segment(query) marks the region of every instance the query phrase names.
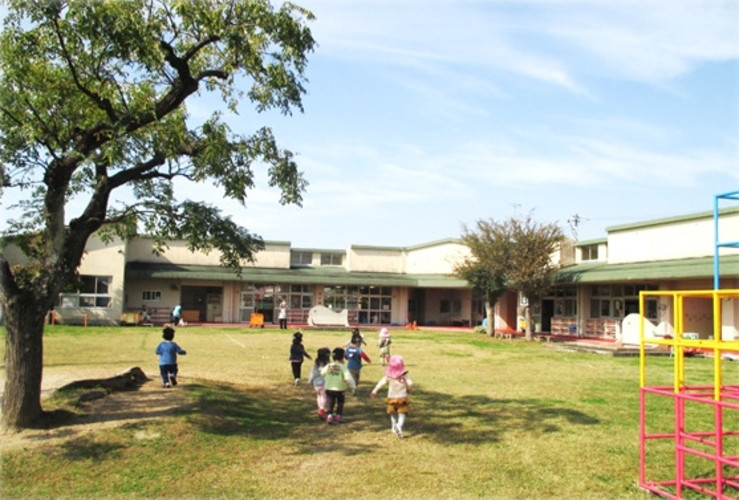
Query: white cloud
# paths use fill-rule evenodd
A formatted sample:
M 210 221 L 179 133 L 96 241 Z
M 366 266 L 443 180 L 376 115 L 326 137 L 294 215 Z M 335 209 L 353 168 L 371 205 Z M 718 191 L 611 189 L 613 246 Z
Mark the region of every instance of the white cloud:
M 732 0 L 691 1 L 685 0 L 549 1 L 508 1 L 489 2 L 418 2 L 408 1 L 386 2 L 308 2 L 308 7 L 315 6 L 318 17 L 314 30 L 319 41 L 321 54 L 421 70 L 423 65 L 470 65 L 498 73 L 506 72 L 549 83 L 577 93 L 587 93 L 579 78 L 592 72 L 594 68 L 607 68 L 613 76 L 653 83 L 663 82 L 681 75 L 703 62 L 736 58 L 739 54 L 739 31 L 735 28 L 739 13 L 739 3 Z M 571 56 L 566 60 L 556 51 L 566 48 Z

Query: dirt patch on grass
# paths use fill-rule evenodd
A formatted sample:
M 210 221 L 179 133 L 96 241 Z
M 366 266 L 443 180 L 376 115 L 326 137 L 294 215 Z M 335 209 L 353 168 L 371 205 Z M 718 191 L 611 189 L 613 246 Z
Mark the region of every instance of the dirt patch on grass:
M 145 381 L 136 390 L 114 390 L 110 392 L 97 388 L 81 393 L 80 401 L 74 410 L 57 410 L 46 413 L 38 429 L 28 429 L 17 432 L 7 432 L 3 434 L 0 446 L 0 452 L 21 448 L 26 449 L 37 446 L 58 444 L 64 441 L 107 429 L 119 427 L 130 423 L 165 417 L 186 406 L 189 402 L 181 390 L 183 385 L 167 389 L 162 388 L 160 379 L 150 379 Z M 57 381 L 58 387 L 54 388 L 49 387 L 51 381 L 47 379 L 46 395 L 50 395 L 56 389 L 79 381 L 70 381 L 69 376 L 60 376 Z

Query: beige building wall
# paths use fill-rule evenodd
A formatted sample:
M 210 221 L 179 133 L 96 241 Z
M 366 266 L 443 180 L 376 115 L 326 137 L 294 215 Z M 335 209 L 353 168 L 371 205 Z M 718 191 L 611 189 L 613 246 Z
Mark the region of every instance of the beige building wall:
M 355 272 L 379 272 L 402 273 L 404 266 L 404 255 L 400 249 L 382 247 L 360 246 L 350 246 L 347 252 L 346 267 L 348 271 Z
M 79 274 L 83 275 L 104 276 L 110 277 L 109 290 L 112 299 L 108 308 L 94 308 L 68 307 L 55 309 L 56 320 L 61 323 L 83 323 L 86 315 L 88 324 L 113 324 L 118 322 L 123 311 L 125 266 L 126 262 L 125 243 L 116 237 L 111 243 L 105 243 L 98 237 L 94 235 L 88 240 L 79 270 Z
M 140 312 L 145 305 L 151 315 L 156 310 L 165 310 L 168 315 L 173 305 L 180 302 L 181 286 L 207 286 L 218 287 L 222 289 L 221 312 L 221 322 L 230 323 L 238 323 L 240 318 L 241 282 L 216 280 L 206 281 L 182 280 L 165 280 L 155 279 L 149 280 L 131 279 L 126 283 L 124 312 Z M 143 291 L 160 292 L 161 300 L 143 300 Z
M 462 324 L 471 325 L 471 320 L 470 316 L 471 310 L 471 290 L 447 289 L 432 288 L 425 291 L 425 302 L 424 325 L 441 325 Z M 441 307 L 442 301 L 459 302 L 460 306 L 459 311 L 445 312 L 441 312 Z
M 178 303 L 180 297 L 179 280 L 164 280 L 154 279 L 150 280 L 130 279 L 126 283 L 124 309 L 127 312 L 139 312 L 144 305 L 148 310 L 164 308 L 171 309 L 172 305 Z M 143 300 L 143 291 L 157 292 L 161 293 L 161 300 Z
M 185 241 L 170 241 L 159 256 L 154 251 L 153 238 L 137 238 L 130 241 L 127 248 L 128 261 L 133 262 L 166 263 L 174 263 L 182 265 L 216 266 L 220 265 L 220 252 L 216 250 L 206 253 L 201 251 L 191 252 Z M 283 242 L 265 242 L 265 249 L 255 254 L 255 263 L 245 263 L 244 267 L 281 268 L 290 269 L 290 244 Z
M 739 340 L 739 298 L 735 297 L 722 299 L 721 309 L 722 307 L 722 340 L 728 341 Z
M 457 241 L 453 240 L 445 240 L 443 241 L 412 247 L 407 250 L 406 266 L 405 271 L 410 274 L 452 274 L 454 269 L 455 264 L 462 262 L 465 258 L 472 255 L 468 248 Z
M 585 241 L 577 243 L 577 249 L 575 253 L 575 264 L 580 264 L 584 262 L 591 262 L 595 260 L 597 262 L 604 262 L 608 261 L 608 243 L 606 239 L 601 241 Z M 598 257 L 597 259 L 584 259 L 583 254 L 582 247 L 586 247 L 591 245 L 597 247 Z M 563 266 L 567 263 L 562 262 Z
M 255 262 L 246 264 L 246 267 L 276 268 L 285 269 L 290 269 L 290 256 L 291 246 L 289 242 L 275 242 L 265 241 L 265 249 L 255 255 Z
M 698 215 L 666 219 L 650 223 L 608 228 L 608 263 L 613 264 L 714 256 L 715 238 L 713 212 Z M 721 242 L 739 241 L 739 210 L 723 213 L 719 218 L 719 237 Z M 727 254 L 733 250 L 725 249 L 721 254 Z

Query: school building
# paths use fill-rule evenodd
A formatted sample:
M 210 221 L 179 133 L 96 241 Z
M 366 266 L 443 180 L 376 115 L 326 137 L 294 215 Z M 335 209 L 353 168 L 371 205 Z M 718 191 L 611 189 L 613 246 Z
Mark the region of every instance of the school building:
M 335 311 L 347 310 L 349 322 L 362 328 L 376 325 L 403 326 L 414 321 L 419 326 L 479 326 L 484 316 L 484 305 L 471 291 L 466 282 L 452 275 L 454 265 L 470 253 L 459 239 L 448 239 L 407 247 L 352 245 L 345 249 L 293 248 L 290 242 L 268 241 L 253 263 L 246 264 L 240 275 L 219 265 L 218 253 L 190 252 L 184 242 L 172 241 L 163 253 L 155 254 L 152 239 L 141 237 L 126 241 L 107 243 L 92 237 L 79 270 L 82 279 L 79 291 L 61 295 L 53 313 L 59 323 L 115 324 L 136 321 L 144 308 L 154 324 L 168 322 L 171 309 L 181 303 L 184 319 L 191 323 L 227 323 L 248 325 L 253 313 L 261 313 L 267 326 L 277 322 L 276 309 L 284 299 L 289 306 L 289 324 L 306 325 L 310 309 L 319 304 Z M 531 304 L 535 331 L 594 337 L 617 337 L 623 317 L 638 310 L 640 290 L 673 290 L 714 289 L 715 228 L 724 240 L 739 241 L 739 206 L 722 209 L 718 218 L 712 211 L 609 227 L 603 239 L 565 243 L 555 257 L 562 265 L 555 288 L 539 302 Z M 494 309 L 496 330 L 517 330 L 520 326 L 524 298 L 512 292 L 503 296 Z M 696 299 L 686 305 L 686 329 L 709 337 L 714 314 L 709 299 Z M 720 289 L 739 289 L 739 248 L 723 248 L 720 252 Z M 722 323 L 730 339 L 738 336 L 739 299 L 726 299 L 722 305 Z M 672 322 L 672 304 L 653 297 L 646 302 L 646 316 L 655 323 Z

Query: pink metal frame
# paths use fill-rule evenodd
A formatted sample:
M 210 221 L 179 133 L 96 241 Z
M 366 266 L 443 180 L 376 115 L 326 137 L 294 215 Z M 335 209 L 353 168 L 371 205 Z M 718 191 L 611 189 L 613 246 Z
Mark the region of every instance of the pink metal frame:
M 648 491 L 666 498 L 679 499 L 690 492 L 693 496 L 697 493 L 720 500 L 739 499 L 739 385 L 726 385 L 723 381 L 722 357 L 724 353 L 738 353 L 739 343 L 735 340 L 726 341 L 721 339 L 720 305 L 723 298 L 739 299 L 739 290 L 726 291 L 644 292 L 640 299 L 643 312 L 644 295 L 660 295 L 673 298 L 675 334 L 671 339 L 645 340 L 642 325 L 640 352 L 640 453 L 639 486 Z M 712 297 L 714 302 L 714 337 L 710 339 L 683 339 L 683 299 L 690 296 Z M 646 381 L 646 343 L 670 345 L 674 358 L 674 382 L 672 386 L 647 386 Z M 691 352 L 696 349 L 714 353 L 714 385 L 688 385 L 685 381 L 685 352 Z M 649 432 L 647 428 L 647 396 L 672 398 L 674 411 L 674 426 L 670 432 Z M 647 445 L 666 440 L 671 443 L 673 452 L 671 457 L 664 453 L 659 458 L 659 466 L 670 465 L 674 474 L 670 479 L 649 479 L 647 463 Z M 712 429 L 694 430 L 688 428 L 686 413 L 692 410 L 706 414 L 712 410 Z M 688 456 L 707 461 L 707 467 L 713 471 L 712 477 L 689 477 L 686 473 L 686 460 Z M 663 417 L 662 413 L 655 413 L 657 417 Z
M 739 430 L 727 430 L 725 425 L 739 425 L 739 386 L 727 386 L 722 388 L 720 402 L 713 399 L 715 389 L 711 386 L 686 387 L 676 394 L 671 386 L 666 387 L 643 387 L 640 392 L 640 457 L 639 486 L 651 492 L 667 498 L 677 499 L 682 498 L 686 490 L 692 490 L 722 500 L 735 499 L 739 497 L 739 455 L 733 456 L 726 455 L 725 443 L 728 436 L 739 436 Z M 666 439 L 674 441 L 674 478 L 667 480 L 648 480 L 646 454 L 648 441 Z M 674 432 L 666 433 L 648 433 L 646 428 L 647 394 L 674 398 Z M 712 405 L 714 409 L 714 429 L 707 431 L 691 431 L 686 428 L 686 406 L 689 404 Z M 685 474 L 685 455 L 697 456 L 714 463 L 715 477 L 688 478 Z M 713 449 L 711 453 L 692 447 L 692 443 L 700 444 Z M 733 470 L 734 474 L 726 474 L 724 468 Z

